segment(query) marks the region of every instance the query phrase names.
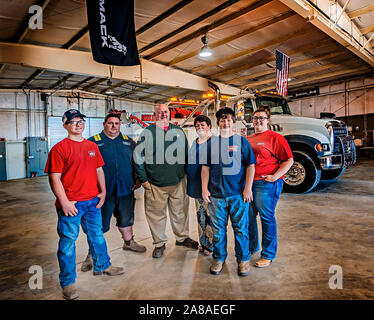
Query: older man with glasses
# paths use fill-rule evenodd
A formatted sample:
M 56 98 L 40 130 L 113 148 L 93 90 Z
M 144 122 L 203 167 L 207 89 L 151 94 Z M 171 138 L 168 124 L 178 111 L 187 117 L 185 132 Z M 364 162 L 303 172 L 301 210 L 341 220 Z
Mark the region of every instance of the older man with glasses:
M 134 152 L 136 174 L 139 178 L 145 191 L 144 197 L 145 205 L 145 213 L 152 236 L 155 247 L 152 254 L 152 258 L 159 258 L 163 256 L 167 241 L 166 231 L 167 213 L 167 208 L 169 214 L 170 222 L 176 241 L 176 246 L 183 246 L 194 249 L 198 249 L 198 243 L 189 237 L 189 200 L 186 194 L 186 187 L 185 170 L 188 151 L 188 144 L 186 136 L 184 132 L 179 126 L 169 123 L 170 113 L 168 106 L 164 104 L 155 105 L 155 116 L 156 122 L 145 128 L 140 136 L 137 146 Z
M 68 137 L 59 142 L 50 150 L 45 170 L 49 177 L 49 182 L 56 199 L 55 205 L 58 217 L 57 231 L 60 238 L 57 253 L 60 269 L 59 279 L 64 298 L 70 300 L 78 298 L 77 290 L 75 282 L 76 278 L 76 253 L 75 242 L 79 234 L 80 225 L 86 234 L 94 265 L 94 275 L 106 274 L 112 276 L 123 274 L 123 268 L 112 266 L 108 255 L 106 242 L 102 232 L 101 209 L 106 195 L 105 176 L 102 168 L 104 162 L 96 144 L 83 138 L 82 134 L 85 127 L 84 115 L 77 110 L 71 109 L 64 113 L 62 118 L 63 126 L 67 131 Z

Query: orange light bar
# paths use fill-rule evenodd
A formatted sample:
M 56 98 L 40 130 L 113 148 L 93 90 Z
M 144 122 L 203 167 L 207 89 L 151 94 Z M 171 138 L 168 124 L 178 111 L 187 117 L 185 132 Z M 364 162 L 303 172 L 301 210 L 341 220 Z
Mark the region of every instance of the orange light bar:
M 175 97 L 171 97 L 170 100 L 171 103 L 175 105 L 184 105 L 197 106 L 200 102 L 199 100 L 189 99 L 184 99 Z
M 179 105 L 192 106 L 196 106 L 200 103 L 197 101 L 196 103 L 190 102 L 182 102 L 184 101 L 180 102 L 176 101 L 177 102 L 172 102 L 171 106 L 172 105 Z
M 209 98 L 213 98 L 214 97 L 214 93 L 210 92 L 209 93 L 203 94 L 203 99 Z
M 231 98 L 231 96 L 225 95 L 221 95 L 220 98 L 220 100 L 229 100 L 227 99 Z
M 204 94 L 203 94 L 202 98 L 204 99 L 209 98 L 214 98 L 215 96 L 215 94 L 211 92 L 208 93 Z M 227 100 L 230 98 L 231 98 L 231 96 L 225 95 L 220 95 L 220 100 L 226 101 Z

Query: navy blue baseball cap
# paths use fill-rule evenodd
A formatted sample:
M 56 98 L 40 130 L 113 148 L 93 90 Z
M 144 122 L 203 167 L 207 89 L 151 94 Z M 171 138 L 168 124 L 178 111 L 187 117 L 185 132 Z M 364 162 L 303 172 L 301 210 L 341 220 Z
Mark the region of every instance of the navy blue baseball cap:
M 83 114 L 81 114 L 79 110 L 75 109 L 70 109 L 66 111 L 63 116 L 62 119 L 63 124 L 65 124 L 70 121 L 74 118 L 76 117 L 80 117 L 82 118 L 87 117 Z

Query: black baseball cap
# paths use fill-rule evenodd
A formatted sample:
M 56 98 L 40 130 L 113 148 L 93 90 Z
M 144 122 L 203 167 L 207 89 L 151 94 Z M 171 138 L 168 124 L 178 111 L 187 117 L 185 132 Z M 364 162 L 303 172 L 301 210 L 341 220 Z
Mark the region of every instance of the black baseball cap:
M 221 115 L 227 114 L 231 114 L 235 119 L 235 111 L 234 113 L 233 109 L 226 107 L 220 109 L 216 112 L 216 116 L 217 120 L 221 118 L 223 116 Z
M 66 111 L 63 116 L 62 119 L 63 124 L 65 124 L 70 121 L 74 118 L 76 117 L 80 117 L 82 118 L 87 117 L 83 114 L 81 114 L 79 110 L 75 109 L 70 109 Z

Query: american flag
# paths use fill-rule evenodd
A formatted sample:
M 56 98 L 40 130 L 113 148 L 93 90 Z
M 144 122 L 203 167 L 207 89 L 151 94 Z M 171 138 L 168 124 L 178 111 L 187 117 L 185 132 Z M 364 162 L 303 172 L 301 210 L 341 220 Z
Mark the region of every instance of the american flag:
M 288 56 L 277 50 L 276 51 L 276 92 L 285 97 L 287 96 L 288 83 L 289 63 L 290 59 Z

